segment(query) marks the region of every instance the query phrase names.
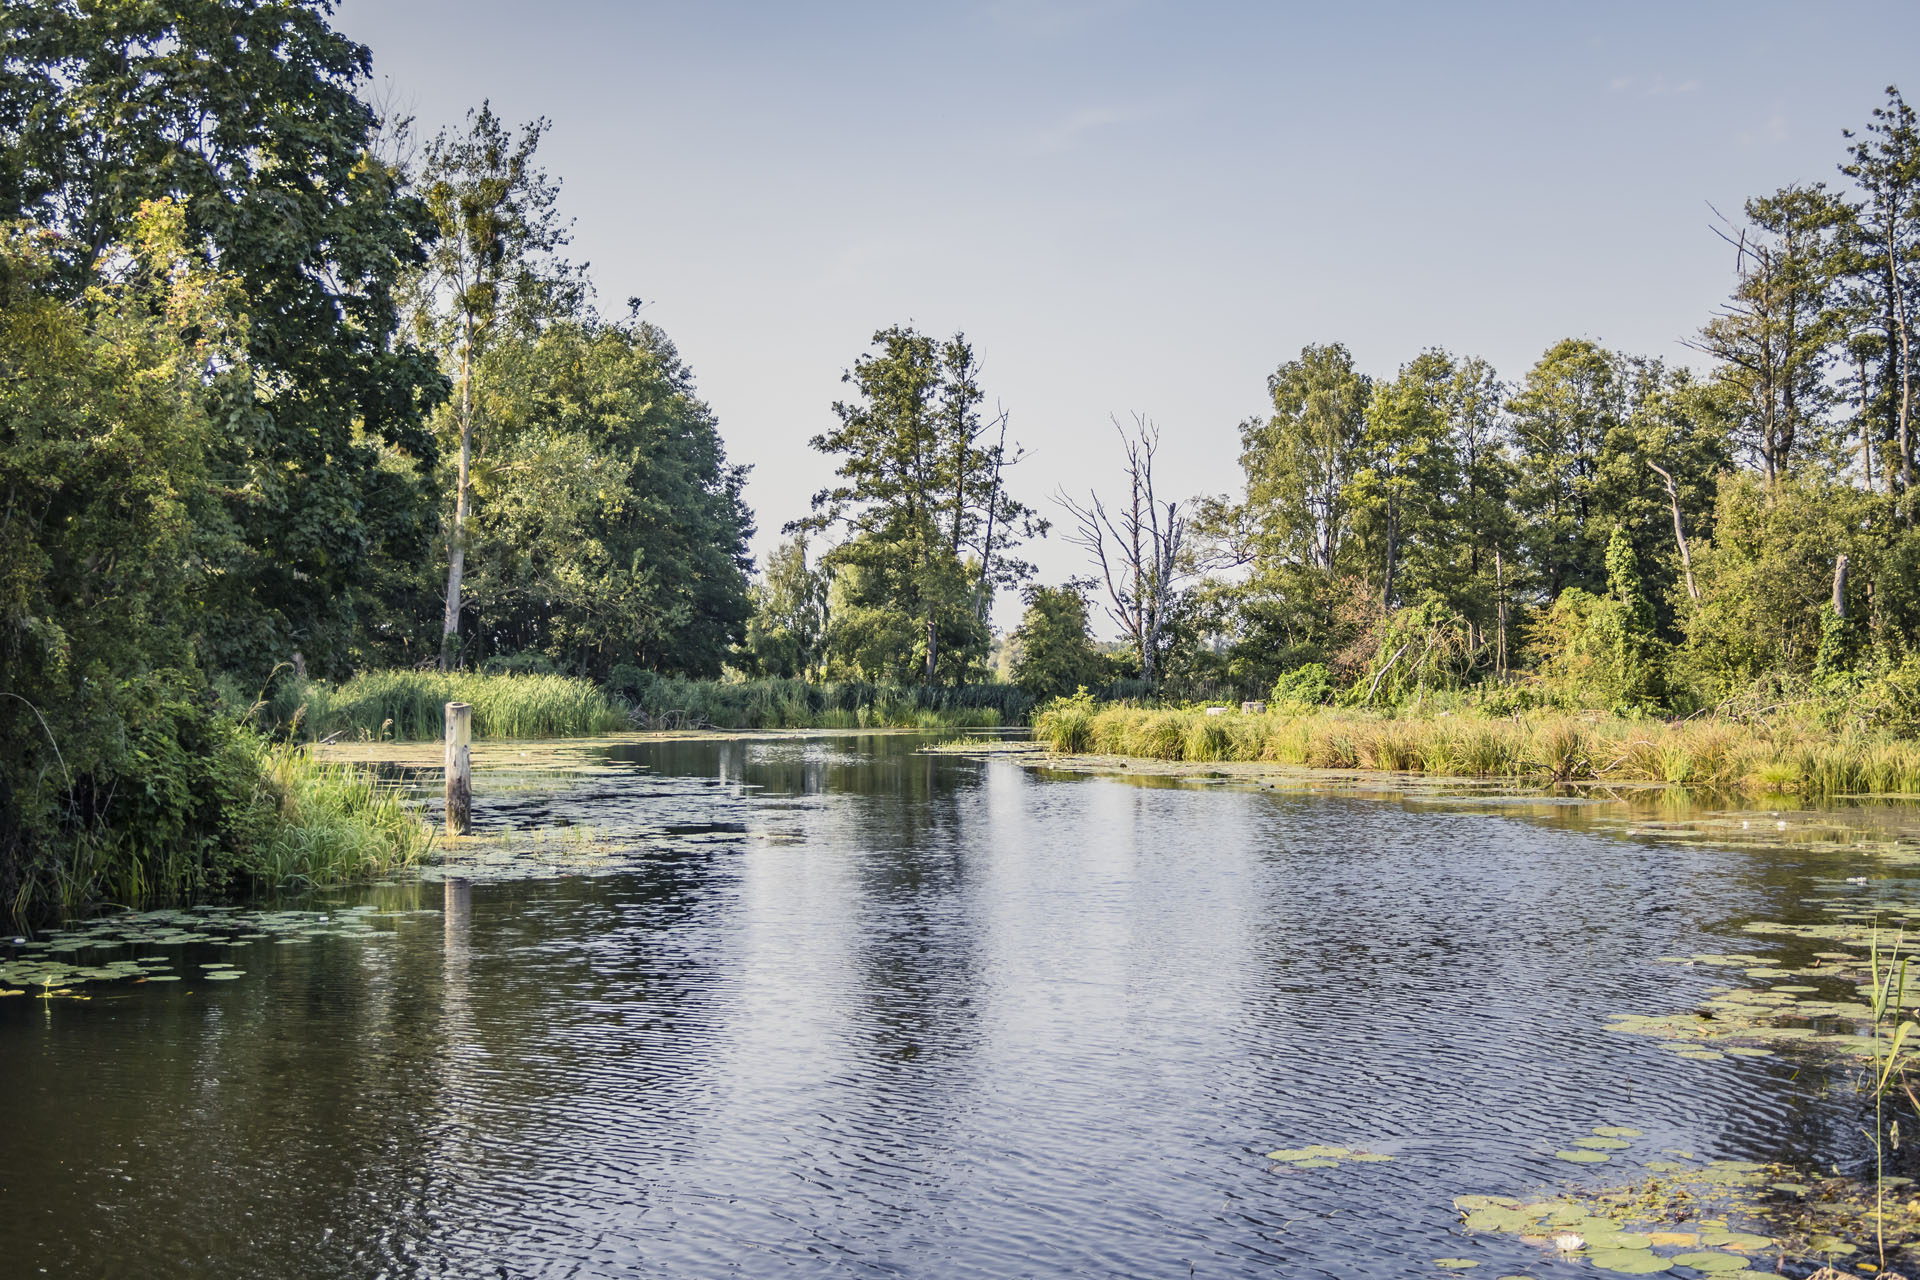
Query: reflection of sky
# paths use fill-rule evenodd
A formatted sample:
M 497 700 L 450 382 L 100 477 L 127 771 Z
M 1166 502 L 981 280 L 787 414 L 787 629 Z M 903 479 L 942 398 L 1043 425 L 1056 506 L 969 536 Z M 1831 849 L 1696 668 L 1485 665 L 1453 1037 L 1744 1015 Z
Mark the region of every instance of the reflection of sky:
M 1009 481 L 1033 503 L 1056 487 L 1114 483 L 1109 414 L 1149 413 L 1178 445 L 1162 455 L 1169 494 L 1219 493 L 1238 481 L 1236 424 L 1264 407 L 1264 377 L 1308 342 L 1346 341 L 1367 372 L 1383 376 L 1431 345 L 1483 356 L 1516 381 L 1554 340 L 1577 335 L 1685 364 L 1698 357 L 1681 345 L 1724 299 L 1733 255 L 1709 230 L 1713 215 L 1791 182 L 1836 181 L 1844 128 L 1864 126 L 1885 84 L 1910 81 L 1920 8 L 1897 0 L 1742 3 L 1171 4 L 1161 0 L 1005 0 L 937 5 L 606 3 L 602 0 L 343 0 L 337 24 L 372 47 L 375 68 L 430 133 L 488 97 L 508 120 L 552 119 L 543 149 L 608 313 L 634 295 L 676 340 L 716 410 L 733 459 L 754 465 L 748 488 L 765 552 L 830 473 L 805 442 L 829 425 L 841 375 L 879 327 L 902 322 L 975 340 L 987 392 L 1035 455 Z M 1085 571 L 1078 551 L 1054 537 L 1037 551 L 1047 581 Z
M 909 739 L 877 739 L 868 759 L 837 745 L 712 743 L 654 750 L 649 789 L 728 778 L 729 804 L 764 805 L 787 839 L 659 846 L 619 876 L 474 885 L 469 919 L 401 916 L 381 947 L 343 940 L 249 952 L 247 978 L 212 997 L 177 994 L 31 1011 L 0 1004 L 1 1257 L 49 1261 L 56 1271 L 144 1273 L 192 1248 L 237 1261 L 235 1275 L 530 1274 L 1181 1275 L 1403 1275 L 1472 1249 L 1497 1270 L 1554 1274 L 1523 1245 L 1452 1238 L 1453 1195 L 1527 1191 L 1589 1176 L 1618 1179 L 1666 1146 L 1737 1158 L 1836 1142 L 1833 1103 L 1788 1090 L 1789 1061 L 1682 1062 L 1654 1043 L 1603 1031 L 1610 1014 L 1688 1008 L 1715 976 L 1648 964 L 1653 955 L 1722 948 L 1742 913 L 1789 911 L 1828 864 L 1818 856 L 1666 848 L 1584 828 L 1370 799 L 1036 778 L 1011 762 L 908 755 Z M 1551 1154 L 1598 1123 L 1642 1127 L 1649 1137 L 1612 1166 L 1573 1174 Z M 1392 1162 L 1274 1173 L 1261 1153 L 1316 1142 L 1372 1147 Z

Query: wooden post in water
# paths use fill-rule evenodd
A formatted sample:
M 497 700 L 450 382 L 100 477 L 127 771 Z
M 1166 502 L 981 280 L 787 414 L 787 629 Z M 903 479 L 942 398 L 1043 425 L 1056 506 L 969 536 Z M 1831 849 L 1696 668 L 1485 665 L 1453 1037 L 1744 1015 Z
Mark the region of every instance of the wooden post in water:
M 467 835 L 470 831 L 471 779 L 470 745 L 471 737 L 471 703 L 450 702 L 445 705 L 445 802 L 447 834 L 451 836 Z

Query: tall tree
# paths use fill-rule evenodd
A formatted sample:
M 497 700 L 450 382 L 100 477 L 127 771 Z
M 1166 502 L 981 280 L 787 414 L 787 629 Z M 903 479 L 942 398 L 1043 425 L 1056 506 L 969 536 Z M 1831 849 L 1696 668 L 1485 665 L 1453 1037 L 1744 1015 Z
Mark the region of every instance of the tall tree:
M 1350 527 L 1350 483 L 1358 467 L 1372 381 L 1355 369 L 1351 353 L 1340 343 L 1305 347 L 1297 359 L 1283 364 L 1267 381 L 1273 412 L 1268 418 L 1243 423 L 1241 463 L 1246 476 L 1245 524 L 1260 556 L 1308 565 L 1330 575 L 1340 563 L 1340 550 Z
M 1607 435 L 1625 422 L 1631 409 L 1627 367 L 1620 358 L 1586 339 L 1566 339 L 1551 347 L 1529 373 L 1509 404 L 1521 468 L 1514 497 L 1527 516 L 1526 540 L 1530 561 L 1549 599 L 1571 584 L 1597 593 L 1605 588 L 1604 548 L 1606 537 L 1597 487 Z
M 408 299 L 416 332 L 452 368 L 455 393 L 452 424 L 457 460 L 447 538 L 447 573 L 440 662 L 443 670 L 456 664 L 468 543 L 473 452 L 481 396 L 477 381 L 488 351 L 506 338 L 529 338 L 545 321 L 575 313 L 584 299 L 583 271 L 557 256 L 569 239 L 569 227 L 557 213 L 559 186 L 533 160 L 549 122 L 540 118 L 522 127 L 516 138 L 485 103 L 468 115 L 464 131 L 445 130 L 429 143 L 418 185 L 439 233 L 422 271 L 414 278 Z
M 174 199 L 184 207 L 183 250 L 237 279 L 253 317 L 245 358 L 255 375 L 249 383 L 209 385 L 210 413 L 223 430 L 212 457 L 237 535 L 208 585 L 201 643 L 205 656 L 257 679 L 297 648 L 324 665 L 342 665 L 353 626 L 351 588 L 386 530 L 406 531 L 406 519 L 386 520 L 381 503 L 421 501 L 418 475 L 434 453 L 422 419 L 445 389 L 430 356 L 396 341 L 395 281 L 419 257 L 432 225 L 419 203 L 398 193 L 398 175 L 367 154 L 374 113 L 355 94 L 369 72 L 369 52 L 331 29 L 325 0 L 183 0 L 165 5 L 19 0 L 0 9 L 0 216 L 30 219 L 54 231 L 54 278 L 70 297 L 82 298 L 102 250 L 127 237 L 144 201 Z M 379 483 L 382 445 L 407 459 L 409 484 Z
M 984 659 L 987 640 L 984 609 L 994 587 L 1017 584 L 1032 568 L 1012 552 L 1021 541 L 1044 531 L 1045 521 L 1006 492 L 1004 472 L 1020 455 L 1005 444 L 1004 417 L 983 422 L 976 358 L 963 334 L 943 342 L 897 325 L 874 334 L 875 351 L 862 355 L 843 377 L 857 396 L 834 404 L 838 425 L 810 441 L 821 452 L 839 455 L 838 484 L 815 495 L 812 515 L 787 530 L 843 528 L 848 538 L 824 558 L 833 571 L 855 570 L 838 585 L 848 607 L 838 610 L 840 635 L 858 634 L 863 671 L 878 663 L 896 677 L 915 665 L 920 679 L 935 684 L 944 670 L 956 678 Z M 868 616 L 876 610 L 913 620 L 914 637 L 906 642 L 893 624 Z
M 714 677 L 743 635 L 749 613 L 747 541 L 754 525 L 742 497 L 746 469 L 728 462 L 711 409 L 697 397 L 691 374 L 664 333 L 647 324 L 566 321 L 550 324 L 536 336 L 495 343 L 480 360 L 490 442 L 485 464 L 471 473 L 477 501 L 467 533 L 475 552 L 466 633 L 478 652 L 539 652 L 563 669 L 604 680 L 617 664 Z
M 1822 417 L 1827 396 L 1826 373 L 1833 337 L 1829 278 L 1832 230 L 1843 219 L 1844 209 L 1818 184 L 1812 187 L 1789 186 L 1770 196 L 1746 202 L 1747 225 L 1736 230 L 1715 229 L 1735 250 L 1735 286 L 1731 297 L 1690 344 L 1721 362 L 1715 376 L 1726 384 L 1732 403 L 1739 404 L 1738 439 L 1743 449 L 1756 459 L 1769 486 L 1798 463 L 1823 456 Z
M 1377 546 L 1381 607 L 1390 611 L 1399 603 L 1402 562 L 1411 543 L 1420 554 L 1449 542 L 1447 525 L 1459 474 L 1452 448 L 1450 409 L 1457 369 L 1450 355 L 1431 349 L 1404 366 L 1395 381 L 1376 386 L 1365 410 L 1365 426 L 1360 445 L 1361 462 L 1350 483 L 1346 500 Z M 1421 586 L 1432 585 L 1431 564 L 1421 576 Z
M 1860 196 L 1843 228 L 1841 260 L 1850 285 L 1845 314 L 1861 376 L 1860 398 L 1876 410 L 1881 448 L 1892 455 L 1882 461 L 1887 493 L 1904 493 L 1912 488 L 1914 442 L 1912 438 L 1915 386 L 1915 306 L 1920 303 L 1920 180 L 1920 124 L 1896 87 L 1888 86 L 1886 104 L 1873 110 L 1873 120 L 1861 134 L 1847 133 L 1852 142 L 1849 161 L 1839 168 L 1856 183 Z M 1878 366 L 1872 389 L 1866 387 L 1865 367 L 1870 359 Z

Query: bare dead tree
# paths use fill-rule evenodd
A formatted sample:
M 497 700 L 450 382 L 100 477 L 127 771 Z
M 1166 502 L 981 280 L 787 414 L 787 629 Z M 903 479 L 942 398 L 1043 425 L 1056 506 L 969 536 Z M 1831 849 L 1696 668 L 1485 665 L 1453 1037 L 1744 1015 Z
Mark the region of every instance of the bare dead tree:
M 1110 511 L 1098 492 L 1090 492 L 1084 504 L 1060 490 L 1053 499 L 1073 516 L 1074 530 L 1066 539 L 1087 551 L 1108 597 L 1108 612 L 1128 636 L 1138 653 L 1143 678 L 1152 683 L 1158 677 L 1158 659 L 1184 573 L 1182 555 L 1189 529 L 1189 516 L 1178 501 L 1160 501 L 1155 488 L 1154 463 L 1161 439 L 1156 425 L 1137 413 L 1131 430 L 1114 418 L 1124 454 L 1129 489 L 1124 503 Z
M 1650 468 L 1662 477 L 1669 495 L 1673 522 L 1679 551 L 1684 568 L 1686 585 L 1690 598 L 1697 603 L 1700 598 L 1693 575 L 1688 542 L 1683 528 L 1682 517 L 1676 486 L 1672 476 L 1666 469 L 1649 460 Z

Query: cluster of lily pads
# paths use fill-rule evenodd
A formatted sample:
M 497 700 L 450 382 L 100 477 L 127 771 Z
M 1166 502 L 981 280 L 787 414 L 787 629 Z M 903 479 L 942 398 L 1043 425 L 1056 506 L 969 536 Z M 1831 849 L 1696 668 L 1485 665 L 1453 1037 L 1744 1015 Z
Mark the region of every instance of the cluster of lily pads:
M 1743 931 L 1757 936 L 1812 943 L 1830 948 L 1806 955 L 1804 964 L 1790 965 L 1775 957 L 1739 952 L 1660 957 L 1661 962 L 1692 967 L 1717 967 L 1769 986 L 1720 986 L 1710 989 L 1708 999 L 1693 1011 L 1661 1015 L 1622 1015 L 1609 1024 L 1612 1030 L 1653 1037 L 1674 1046 L 1680 1057 L 1698 1061 L 1767 1056 L 1784 1045 L 1794 1044 L 1865 1058 L 1875 1054 L 1872 1000 L 1876 951 L 1883 976 L 1894 957 L 1920 952 L 1920 908 L 1863 903 L 1856 897 L 1814 899 L 1808 904 L 1837 918 L 1831 923 L 1750 922 Z M 1905 1006 L 1920 1004 L 1920 980 L 1906 985 Z M 1855 998 L 1833 998 L 1815 983 L 1849 988 Z
M 1302 1169 L 1334 1167 L 1343 1162 L 1362 1163 L 1374 1163 L 1390 1161 L 1392 1157 L 1382 1153 L 1325 1144 L 1314 1144 L 1305 1147 L 1279 1150 L 1267 1153 L 1268 1159 Z
M 1753 1270 L 1757 1253 L 1779 1247 L 1776 1237 L 1734 1229 L 1727 1216 L 1736 1212 L 1751 1216 L 1755 1210 L 1742 1195 L 1760 1190 L 1774 1174 L 1763 1164 L 1722 1159 L 1699 1163 L 1691 1152 L 1671 1151 L 1676 1159 L 1648 1162 L 1657 1175 L 1631 1187 L 1531 1201 L 1506 1196 L 1470 1195 L 1454 1201 L 1468 1232 L 1515 1236 L 1565 1258 L 1583 1258 L 1598 1269 L 1624 1274 L 1655 1274 L 1679 1267 L 1709 1275 Z M 1631 1130 L 1616 1128 L 1594 1134 L 1598 1140 L 1617 1134 L 1616 1142 L 1639 1135 Z
M 118 982 L 173 982 L 182 980 L 175 955 L 138 953 L 188 945 L 238 949 L 255 944 L 300 945 L 324 937 L 379 939 L 389 934 L 374 924 L 374 917 L 392 914 L 370 904 L 331 910 L 251 910 L 212 906 L 127 913 L 98 919 L 76 928 L 49 931 L 41 937 L 0 942 L 0 996 L 69 995 L 86 984 Z M 232 962 L 208 962 L 194 966 L 195 976 L 210 982 L 241 978 L 245 971 Z

